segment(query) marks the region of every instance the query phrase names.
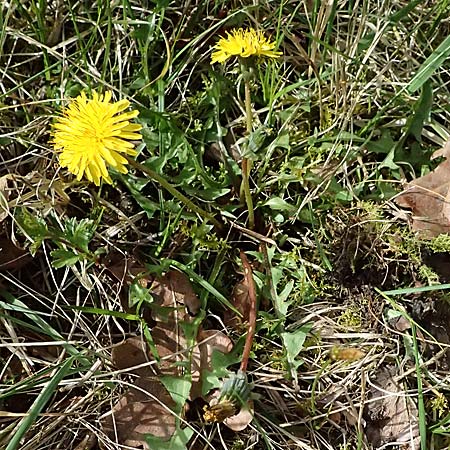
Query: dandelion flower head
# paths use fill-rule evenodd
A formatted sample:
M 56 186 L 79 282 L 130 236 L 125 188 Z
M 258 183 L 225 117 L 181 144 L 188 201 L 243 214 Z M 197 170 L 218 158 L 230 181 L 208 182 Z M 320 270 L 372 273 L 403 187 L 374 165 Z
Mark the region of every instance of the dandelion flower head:
M 227 33 L 227 38 L 221 38 L 214 47 L 214 51 L 212 54 L 211 63 L 213 64 L 217 62 L 222 63 L 226 62 L 231 57 L 236 56 L 246 58 L 253 56 L 262 57 L 275 58 L 279 57 L 282 53 L 274 50 L 276 43 L 268 40 L 260 30 L 239 28 Z
M 142 137 L 138 132 L 141 128 L 140 124 L 130 123 L 138 114 L 138 110 L 126 111 L 130 107 L 130 102 L 124 99 L 116 102 L 111 102 L 112 94 L 108 91 L 101 95 L 93 90 L 93 96 L 90 100 L 84 91 L 74 99 L 53 126 L 53 138 L 52 142 L 55 150 L 60 153 L 59 158 L 61 167 L 65 167 L 80 180 L 85 176 L 89 181 L 93 182 L 98 186 L 102 177 L 108 184 L 112 182 L 108 172 L 107 165 L 122 173 L 127 173 L 127 159 L 120 154 L 135 156 L 134 144 L 129 140 L 137 140 Z

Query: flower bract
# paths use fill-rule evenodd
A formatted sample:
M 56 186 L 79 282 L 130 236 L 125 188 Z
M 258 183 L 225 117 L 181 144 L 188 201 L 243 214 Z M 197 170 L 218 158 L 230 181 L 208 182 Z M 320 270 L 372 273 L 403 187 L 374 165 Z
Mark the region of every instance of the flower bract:
M 130 107 L 130 102 L 124 99 L 116 102 L 111 102 L 112 94 L 108 91 L 101 95 L 93 90 L 93 96 L 90 100 L 84 92 L 74 99 L 53 126 L 53 146 L 59 153 L 60 165 L 66 168 L 80 180 L 85 176 L 89 181 L 93 182 L 98 186 L 102 177 L 108 184 L 112 182 L 106 166 L 110 166 L 122 173 L 127 173 L 127 160 L 122 154 L 135 156 L 134 144 L 129 140 L 136 140 L 142 138 L 139 132 L 141 125 L 130 122 L 138 115 L 138 111 L 125 111 Z
M 246 58 L 253 56 L 259 57 L 278 58 L 282 53 L 274 50 L 276 43 L 268 40 L 261 31 L 253 29 L 245 29 L 239 28 L 227 33 L 227 38 L 221 38 L 214 47 L 214 51 L 212 54 L 211 63 L 213 64 L 217 62 L 222 63 L 226 62 L 230 58 L 236 56 Z

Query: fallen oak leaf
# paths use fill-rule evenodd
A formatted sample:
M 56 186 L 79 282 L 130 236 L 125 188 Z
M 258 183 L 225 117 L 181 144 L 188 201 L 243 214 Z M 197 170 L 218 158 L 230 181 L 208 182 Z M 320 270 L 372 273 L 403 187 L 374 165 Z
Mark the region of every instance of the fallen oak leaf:
M 252 400 L 249 400 L 241 409 L 238 414 L 226 418 L 223 423 L 229 428 L 233 431 L 237 432 L 242 431 L 252 422 L 254 415 L 254 405 Z

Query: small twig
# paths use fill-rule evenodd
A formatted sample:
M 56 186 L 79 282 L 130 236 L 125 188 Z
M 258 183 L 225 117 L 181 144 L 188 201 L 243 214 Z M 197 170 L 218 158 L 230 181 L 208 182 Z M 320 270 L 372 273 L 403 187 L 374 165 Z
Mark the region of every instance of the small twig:
M 250 301 L 250 308 L 248 318 L 248 329 L 245 343 L 243 351 L 240 369 L 244 374 L 246 371 L 256 329 L 256 318 L 257 314 L 256 307 L 256 294 L 255 283 L 253 278 L 252 269 L 244 252 L 240 251 L 240 257 L 243 265 L 245 281 L 248 287 L 248 293 Z

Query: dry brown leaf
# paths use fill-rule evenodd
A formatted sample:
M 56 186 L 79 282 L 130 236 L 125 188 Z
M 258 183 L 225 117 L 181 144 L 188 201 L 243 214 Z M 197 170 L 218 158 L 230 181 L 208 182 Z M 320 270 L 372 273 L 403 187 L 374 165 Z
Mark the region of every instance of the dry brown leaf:
M 375 381 L 370 391 L 370 399 L 373 400 L 366 405 L 365 416 L 367 422 L 366 433 L 367 438 L 372 445 L 374 449 L 383 448 L 390 443 L 404 443 L 403 449 L 408 450 L 417 450 L 420 445 L 420 441 L 418 421 L 418 413 L 417 408 L 410 397 L 404 393 L 402 387 L 394 380 L 395 372 L 394 368 L 383 368 L 378 370 Z
M 112 349 L 112 360 L 115 368 L 120 370 L 128 369 L 145 363 L 151 361 L 148 355 L 148 350 L 146 342 L 141 337 L 132 337 L 127 339 Z M 129 372 L 143 377 L 145 376 L 149 376 L 149 369 L 148 367 L 133 369 Z M 155 375 L 152 371 L 150 375 Z
M 191 400 L 202 396 L 202 376 L 205 371 L 211 371 L 212 369 L 211 362 L 213 351 L 216 350 L 226 354 L 232 350 L 233 344 L 230 338 L 220 331 L 214 330 L 200 330 L 197 337 L 198 344 L 194 349 L 192 353 L 192 362 L 191 366 L 192 380 L 190 395 Z
M 102 421 L 102 426 L 105 433 L 113 442 L 133 447 L 144 446 L 145 450 L 149 448 L 145 439 L 145 434 L 151 434 L 166 439 L 170 439 L 176 429 L 176 419 L 170 408 L 176 407 L 173 399 L 161 383 L 156 378 L 151 366 L 132 368 L 150 361 L 147 344 L 141 339 L 137 337 L 132 337 L 112 349 L 112 360 L 117 369 L 130 369 L 129 373 L 137 375 L 133 381 L 134 387 L 125 392 L 113 409 L 111 414 Z
M 412 226 L 413 230 L 418 231 L 426 238 L 431 238 L 444 233 L 450 233 L 450 160 L 448 159 L 450 155 L 450 141 L 441 149 L 434 153 L 433 158 L 440 156 L 447 158 L 433 171 L 409 183 L 406 188 L 395 200 L 398 205 L 402 207 L 410 208 L 412 212 Z
M 156 303 L 161 307 L 172 308 L 177 311 L 177 320 L 185 320 L 192 316 L 198 314 L 201 306 L 200 301 L 194 291 L 188 277 L 183 273 L 175 270 L 171 270 L 163 276 L 154 280 L 150 288 L 152 292 L 158 300 Z M 167 320 L 164 316 L 153 312 L 154 320 L 167 322 Z M 188 313 L 183 309 L 186 308 Z
M 191 359 L 192 383 L 190 398 L 194 399 L 201 395 L 202 375 L 205 370 L 211 370 L 211 359 L 214 348 L 225 353 L 232 349 L 232 340 L 217 330 L 199 331 L 197 338 L 199 344 L 195 345 L 191 353 L 181 324 L 193 321 L 192 315 L 200 310 L 200 302 L 186 276 L 179 271 L 170 271 L 165 276 L 154 280 L 149 288 L 155 296 L 155 309 L 152 309 L 152 315 L 157 324 L 150 330 L 160 359 L 160 363 L 134 368 L 154 360 L 145 340 L 138 337 L 130 338 L 112 349 L 112 359 L 116 368 L 127 369 L 136 376 L 132 383 L 137 387 L 128 390 L 114 407 L 111 416 L 106 418 L 102 423 L 105 432 L 111 439 L 120 444 L 132 446 L 143 445 L 147 448 L 143 434 L 151 434 L 168 440 L 175 430 L 175 418 L 171 410 L 175 405 L 173 399 L 163 385 L 157 379 L 161 376 L 182 376 L 181 372 L 186 366 L 180 363 Z
M 411 323 L 408 319 L 403 316 L 401 316 L 399 317 L 394 319 L 394 323 L 393 324 L 394 328 L 398 331 L 403 332 L 409 329 L 411 329 Z
M 150 434 L 168 440 L 172 436 L 176 429 L 176 418 L 169 408 L 176 407 L 172 398 L 165 388 L 160 383 L 156 381 L 139 378 L 135 383 L 136 387 L 130 389 L 125 393 L 114 407 L 111 414 L 104 419 L 102 423 L 104 431 L 113 442 L 132 447 L 142 446 L 146 449 L 150 449 L 145 439 L 145 434 Z
M 117 252 L 108 255 L 108 257 L 104 264 L 108 271 L 120 282 L 126 285 L 130 285 L 134 280 L 135 278 L 139 276 L 139 282 L 143 287 L 147 287 L 149 285 L 153 278 L 146 274 L 147 270 L 144 266 L 133 258 L 125 258 Z
M 251 309 L 251 300 L 249 294 L 249 290 L 247 282 L 245 277 L 234 286 L 231 299 L 231 303 L 237 310 L 241 315 L 240 317 L 235 314 L 232 310 L 226 310 L 224 313 L 224 321 L 225 325 L 229 326 L 240 332 L 243 330 L 243 323 L 247 323 L 249 318 L 249 314 Z

